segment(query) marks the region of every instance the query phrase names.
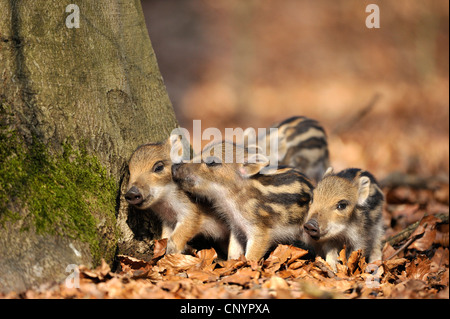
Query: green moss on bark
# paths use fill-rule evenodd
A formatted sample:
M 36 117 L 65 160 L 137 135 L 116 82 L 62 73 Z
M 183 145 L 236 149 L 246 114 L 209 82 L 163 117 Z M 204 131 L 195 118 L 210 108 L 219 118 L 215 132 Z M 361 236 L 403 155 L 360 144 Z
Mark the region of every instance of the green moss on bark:
M 87 153 L 86 148 L 82 145 L 72 145 L 67 141 L 61 145 L 62 152 L 51 154 L 47 147 L 35 136 L 29 146 L 24 142 L 19 133 L 13 127 L 11 119 L 15 116 L 10 113 L 8 106 L 3 103 L 0 109 L 0 227 L 4 227 L 7 222 L 21 222 L 21 231 L 27 231 L 32 228 L 39 234 L 49 234 L 67 237 L 89 243 L 94 263 L 98 263 L 101 258 L 111 261 L 114 255 L 118 236 L 115 225 L 115 199 L 117 191 L 117 184 L 113 177 L 109 176 L 96 157 Z

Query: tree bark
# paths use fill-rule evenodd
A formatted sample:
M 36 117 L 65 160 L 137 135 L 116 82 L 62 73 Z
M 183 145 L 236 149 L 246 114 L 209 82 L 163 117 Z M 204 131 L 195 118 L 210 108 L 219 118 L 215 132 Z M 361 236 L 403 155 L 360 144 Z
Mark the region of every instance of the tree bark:
M 139 245 L 140 252 L 159 227 L 150 214 L 129 214 L 128 208 L 120 196 L 126 176 L 126 163 L 133 150 L 140 144 L 164 140 L 177 124 L 149 38 L 139 0 L 83 0 L 71 1 L 49 0 L 0 0 L 0 157 L 2 164 L 0 171 L 0 291 L 21 290 L 52 280 L 59 281 L 67 277 L 66 267 L 71 264 L 94 266 L 102 257 L 111 263 L 117 250 L 133 253 Z M 66 12 L 66 7 L 73 2 L 79 7 L 79 28 L 68 28 L 65 20 L 72 12 Z

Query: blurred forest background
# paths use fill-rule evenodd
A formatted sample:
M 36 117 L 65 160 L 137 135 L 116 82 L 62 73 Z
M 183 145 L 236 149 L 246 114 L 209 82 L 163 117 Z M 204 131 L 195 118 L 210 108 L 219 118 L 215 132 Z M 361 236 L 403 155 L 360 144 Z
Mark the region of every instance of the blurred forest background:
M 359 167 L 372 171 L 380 179 L 395 171 L 428 176 L 449 176 L 449 0 L 399 0 L 393 1 L 329 0 L 244 0 L 141 0 L 150 36 L 164 79 L 180 125 L 192 131 L 192 119 L 202 119 L 202 129 L 215 126 L 224 132 L 224 127 L 266 127 L 275 122 L 294 115 L 304 115 L 319 120 L 328 132 L 332 165 L 336 168 Z M 366 5 L 376 3 L 380 6 L 381 29 L 366 29 Z

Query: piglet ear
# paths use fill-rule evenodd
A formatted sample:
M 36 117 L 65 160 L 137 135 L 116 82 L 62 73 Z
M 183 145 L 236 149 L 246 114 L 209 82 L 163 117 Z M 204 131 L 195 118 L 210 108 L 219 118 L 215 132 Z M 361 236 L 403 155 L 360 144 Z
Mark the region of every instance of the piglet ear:
M 370 194 L 370 182 L 371 184 L 369 177 L 365 176 L 361 176 L 359 179 L 358 199 L 358 205 L 364 205 L 366 202 Z
M 253 154 L 245 160 L 245 162 L 239 168 L 239 172 L 242 177 L 247 178 L 257 174 L 265 167 L 266 167 L 269 162 L 269 159 L 265 156 L 261 154 Z
M 181 163 L 183 159 L 183 151 L 182 138 L 180 135 L 176 134 L 171 134 L 167 142 L 168 142 L 170 149 L 170 156 L 172 163 Z
M 175 128 L 171 133 L 166 143 L 170 149 L 170 157 L 173 163 L 187 162 L 191 159 L 192 155 L 191 148 L 189 142 L 189 133 L 186 129 L 182 128 Z
M 168 139 L 168 142 L 170 146 L 175 146 L 173 145 L 181 144 L 182 136 L 179 134 L 171 134 Z
M 328 168 L 325 172 L 322 178 L 325 178 L 327 176 L 332 175 L 334 171 L 333 168 L 334 167 L 328 167 Z

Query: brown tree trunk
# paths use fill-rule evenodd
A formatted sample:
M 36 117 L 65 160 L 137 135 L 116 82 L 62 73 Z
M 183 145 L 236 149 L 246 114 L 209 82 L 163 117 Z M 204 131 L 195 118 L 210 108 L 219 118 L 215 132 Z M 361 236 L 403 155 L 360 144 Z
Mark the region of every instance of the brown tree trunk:
M 142 245 L 142 238 L 151 238 L 158 225 L 147 214 L 128 216 L 128 208 L 117 194 L 126 173 L 126 161 L 139 144 L 164 140 L 177 124 L 157 63 L 146 28 L 140 1 L 121 0 L 71 1 L 47 0 L 0 0 L 0 228 L 0 292 L 25 289 L 45 282 L 62 280 L 67 276 L 66 267 L 71 264 L 96 265 L 103 257 L 111 263 L 116 252 L 124 247 L 130 254 Z M 75 3 L 79 9 L 79 27 L 74 27 L 76 12 L 67 5 Z M 136 226 L 143 224 L 135 219 L 142 220 L 148 226 L 136 237 Z

